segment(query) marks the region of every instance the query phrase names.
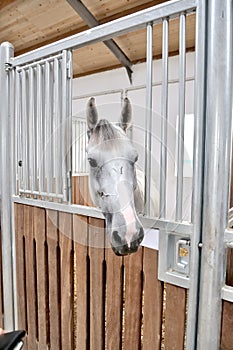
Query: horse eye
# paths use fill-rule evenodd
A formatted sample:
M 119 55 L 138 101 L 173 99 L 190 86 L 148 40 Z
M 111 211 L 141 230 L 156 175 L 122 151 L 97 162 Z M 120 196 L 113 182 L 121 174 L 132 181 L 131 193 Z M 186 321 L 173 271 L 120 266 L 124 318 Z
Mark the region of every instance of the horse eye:
M 91 167 L 97 167 L 97 163 L 95 159 L 92 158 L 88 158 L 88 161 Z

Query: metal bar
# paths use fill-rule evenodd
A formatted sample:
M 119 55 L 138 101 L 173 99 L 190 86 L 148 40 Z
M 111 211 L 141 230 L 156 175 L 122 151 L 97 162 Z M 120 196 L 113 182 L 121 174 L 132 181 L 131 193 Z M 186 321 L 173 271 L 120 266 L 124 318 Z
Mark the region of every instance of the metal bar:
M 52 202 L 22 197 L 17 196 L 13 196 L 13 203 L 17 203 L 46 208 L 80 215 L 84 215 L 92 217 L 95 217 L 103 219 L 104 217 L 102 213 L 98 208 L 72 204 L 68 206 L 62 203 Z M 148 228 L 154 228 L 165 229 L 172 233 L 172 232 L 176 232 L 181 234 L 185 234 L 187 235 L 192 233 L 193 229 L 193 225 L 185 223 L 170 222 L 170 221 L 160 219 L 156 220 L 144 217 L 140 217 L 144 226 Z
M 147 58 L 146 65 L 147 69 L 146 82 L 146 114 L 145 145 L 145 189 L 144 193 L 145 197 L 144 199 L 145 207 L 145 214 L 149 215 L 150 211 L 150 195 L 151 189 L 150 191 L 151 185 L 151 142 L 152 120 L 152 89 L 153 67 L 153 23 L 149 23 L 147 26 Z
M 178 130 L 177 141 L 178 145 L 177 164 L 177 178 L 176 199 L 176 220 L 181 222 L 182 218 L 183 186 L 183 172 L 184 150 L 184 133 L 185 111 L 185 86 L 186 64 L 186 15 L 181 13 L 180 18 L 180 25 L 179 44 L 180 42 L 179 51 L 179 109 Z
M 15 126 L 16 124 L 15 133 L 15 138 L 16 142 L 15 146 L 16 150 L 16 160 L 15 164 L 16 168 L 16 176 L 15 180 L 16 184 L 16 188 L 14 194 L 18 193 L 18 188 L 20 188 L 21 187 L 22 167 L 19 166 L 19 160 L 20 162 L 22 158 L 21 149 L 21 136 L 20 138 L 21 132 L 21 105 L 20 100 L 21 102 L 20 85 L 20 75 L 17 71 L 15 74 Z
M 22 105 L 22 136 L 21 134 L 22 140 L 22 154 L 23 158 L 22 160 L 23 180 L 24 188 L 28 189 L 29 187 L 29 182 L 28 161 L 28 121 L 27 100 L 27 96 L 26 94 L 27 90 L 26 77 L 26 73 L 23 69 L 22 73 L 22 87 L 21 91 Z
M 233 241 L 233 230 L 231 229 L 226 229 L 225 232 L 224 236 L 224 240 L 225 242 L 229 242 Z
M 71 203 L 72 201 L 72 75 L 73 71 L 72 62 L 72 52 L 70 49 L 67 53 L 67 64 L 66 68 L 67 76 L 67 114 L 66 112 L 67 118 L 67 147 L 66 151 L 67 155 L 67 176 L 68 198 L 68 202 Z
M 95 217 L 95 218 L 104 219 L 104 217 L 101 211 L 97 208 L 79 205 L 74 205 L 72 204 L 68 205 L 61 203 L 55 202 L 51 202 L 44 200 L 40 200 L 22 197 L 13 196 L 13 202 L 15 203 L 19 203 L 32 206 L 35 206 L 48 209 L 70 213 L 86 216 Z
M 29 140 L 29 176 L 31 177 L 30 186 L 30 187 L 33 192 L 36 188 L 36 165 L 35 167 L 36 161 L 36 154 L 35 150 L 36 146 L 36 141 L 35 122 L 35 118 L 34 111 L 35 113 L 34 90 L 34 74 L 33 69 L 31 66 L 29 69 L 29 116 L 28 114 L 29 122 L 29 134 L 28 132 Z
M 42 101 L 42 66 L 38 64 L 36 68 L 37 80 L 37 106 L 36 110 L 37 118 L 37 134 L 38 132 L 37 141 L 37 156 L 38 178 L 38 186 L 39 192 L 45 191 L 44 190 L 44 149 L 43 145 L 44 145 L 43 139 L 44 141 L 43 130 L 43 122 Z
M 63 197 L 63 195 L 59 194 L 51 193 L 47 192 L 43 192 L 28 190 L 19 189 L 19 193 L 22 195 L 25 194 L 29 195 L 36 196 L 36 197 L 40 195 L 40 196 L 45 197 L 62 199 Z
M 222 305 L 221 294 L 221 288 L 225 283 L 225 257 L 224 234 L 228 219 L 230 170 L 231 139 L 232 99 L 232 41 L 233 37 L 232 32 L 233 4 L 231 0 L 222 1 L 214 0 L 209 0 L 208 4 L 207 27 L 207 31 L 208 35 L 206 39 L 207 47 L 207 79 L 206 102 L 206 135 L 204 185 L 203 210 L 203 225 L 202 229 L 203 235 L 203 243 L 201 265 L 199 306 L 198 340 L 197 349 L 209 349 L 216 350 L 220 348 L 221 312 Z
M 168 19 L 163 19 L 163 34 L 162 57 L 162 70 L 163 74 L 162 85 L 162 99 L 161 104 L 162 112 L 161 119 L 162 117 L 161 124 L 161 144 L 160 165 L 160 209 L 159 214 L 161 218 L 165 218 L 166 214 L 166 190 L 167 168 L 167 130 L 168 108 L 168 39 L 169 23 Z
M 104 43 L 126 69 L 130 81 L 132 84 L 132 63 L 126 55 L 119 46 L 113 39 L 109 39 L 109 40 L 104 41 Z M 66 0 L 79 15 L 90 28 L 92 28 L 100 25 L 100 24 L 92 14 L 82 2 L 81 0 Z
M 14 151 L 11 149 L 12 143 L 11 144 L 13 116 L 10 113 L 10 98 L 9 94 L 10 90 L 10 72 L 9 68 L 10 57 L 13 57 L 14 53 L 14 49 L 12 45 L 7 42 L 3 42 L 0 47 L 0 82 L 1 80 L 0 89 L 0 128 L 1 138 L 0 159 L 1 193 L 1 215 L 2 251 L 2 262 L 3 286 L 3 300 L 5 313 L 4 314 L 4 327 L 7 329 L 14 329 L 14 282 L 13 269 L 12 246 L 12 235 L 13 237 L 12 225 L 13 207 L 11 202 L 12 190 L 11 181 L 13 181 L 12 177 L 12 162 L 9 156 Z
M 233 303 L 233 287 L 231 286 L 225 285 L 222 289 L 222 299 L 227 301 Z
M 61 193 L 61 179 L 60 164 L 59 160 L 60 150 L 60 141 L 59 137 L 60 127 L 60 118 L 59 97 L 59 62 L 57 58 L 55 58 L 54 61 L 54 68 L 53 66 L 54 72 L 54 113 L 55 123 L 54 138 L 55 152 L 54 156 L 56 160 L 55 163 L 55 172 L 56 190 L 56 194 Z
M 196 12 L 196 32 L 195 55 L 195 72 L 194 109 L 194 137 L 193 170 L 193 191 L 191 209 L 191 221 L 193 224 L 193 233 L 191 237 L 190 271 L 190 286 L 188 296 L 187 328 L 186 331 L 186 349 L 196 349 L 197 335 L 198 296 L 199 284 L 199 280 L 200 260 L 200 251 L 199 244 L 201 241 L 203 198 L 204 159 L 205 147 L 204 133 L 205 121 L 205 90 L 206 68 L 206 22 L 205 24 L 207 4 L 205 0 L 200 0 Z
M 107 90 L 92 93 L 75 96 L 75 95 L 71 98 L 74 100 L 84 99 L 94 96 L 100 96 L 107 95 L 111 94 L 120 93 L 122 97 L 124 90 L 122 89 L 111 89 L 113 90 L 109 90 L 105 91 Z
M 125 95 L 129 94 L 127 93 L 129 92 L 138 90 L 145 89 L 146 85 L 145 84 L 141 84 L 143 85 L 132 86 L 128 88 L 125 89 Z M 168 84 L 175 84 L 179 83 L 179 79 L 175 79 L 170 79 L 168 80 Z M 152 87 L 155 87 L 162 86 L 162 79 L 161 81 L 155 82 L 152 85 Z M 193 76 L 189 76 L 191 77 L 186 78 L 186 82 L 194 81 L 195 79 L 195 77 Z M 95 95 L 94 93 L 90 95 L 92 96 Z
M 98 42 L 110 39 L 114 36 L 125 34 L 134 30 L 144 28 L 148 22 L 152 22 L 155 24 L 160 23 L 164 17 L 168 17 L 173 18 L 183 11 L 189 12 L 195 10 L 197 2 L 197 0 L 174 0 L 174 1 L 161 4 L 149 8 L 121 18 L 88 30 L 58 41 L 54 43 L 21 55 L 11 60 L 11 63 L 15 66 L 20 65 L 49 56 L 66 49 L 76 49 Z
M 48 193 L 52 193 L 53 186 L 52 169 L 52 142 L 51 138 L 52 134 L 52 125 L 51 104 L 51 80 L 50 63 L 46 61 L 45 66 L 45 127 L 46 131 L 45 144 L 45 174 L 47 185 L 47 191 Z
M 16 66 L 16 70 L 17 72 L 21 72 L 23 70 L 28 70 L 29 68 L 33 68 L 37 67 L 38 63 L 40 65 L 44 65 L 46 61 L 47 62 L 51 62 L 55 60 L 53 59 L 58 59 L 62 57 L 62 54 L 60 53 L 56 55 L 51 56 L 53 57 L 49 57 L 42 59 L 38 60 L 35 62 L 31 62 L 31 63 L 19 66 Z
M 67 51 L 64 50 L 62 55 L 61 74 L 62 74 L 61 81 L 61 100 L 62 104 L 61 109 L 61 156 L 62 178 L 62 192 L 64 196 L 64 200 L 67 202 L 68 201 L 67 182 L 67 158 L 66 160 L 67 154 L 66 155 L 67 145 L 67 127 L 68 129 L 67 120 Z

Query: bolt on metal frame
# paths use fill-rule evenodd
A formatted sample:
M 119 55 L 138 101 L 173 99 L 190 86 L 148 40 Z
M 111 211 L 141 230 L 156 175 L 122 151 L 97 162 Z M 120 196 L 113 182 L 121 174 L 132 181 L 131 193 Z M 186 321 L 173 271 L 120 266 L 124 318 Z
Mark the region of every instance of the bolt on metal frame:
M 35 160 L 30 152 L 37 148 L 37 157 L 41 157 L 38 144 L 51 134 L 54 125 L 49 117 L 51 108 L 61 108 L 61 115 L 71 115 L 71 78 L 62 91 L 62 107 L 49 105 L 51 90 L 51 80 L 44 88 L 41 81 L 43 74 L 48 76 L 52 65 L 55 73 L 55 97 L 60 96 L 57 88 L 59 57 L 55 55 L 62 55 L 61 79 L 67 79 L 67 62 L 71 60 L 71 50 L 78 48 L 141 28 L 147 27 L 148 40 L 147 51 L 147 114 L 146 147 L 149 151 L 152 102 L 151 94 L 152 78 L 152 25 L 163 22 L 163 80 L 161 149 L 160 208 L 160 216 L 157 220 L 149 217 L 149 207 L 147 203 L 144 222 L 160 229 L 160 278 L 164 280 L 189 289 L 186 345 L 188 349 L 201 349 L 205 348 L 218 349 L 219 343 L 221 311 L 221 297 L 232 300 L 232 289 L 224 285 L 224 233 L 228 246 L 232 246 L 232 233 L 226 230 L 229 183 L 229 163 L 231 133 L 232 60 L 231 56 L 232 42 L 232 2 L 228 0 L 221 3 L 217 0 L 209 0 L 207 5 L 205 0 L 175 0 L 134 14 L 100 26 L 14 58 L 11 45 L 1 46 L 1 122 L 3 142 L 1 153 L 2 177 L 2 196 L 5 200 L 2 211 L 3 245 L 6 252 L 12 249 L 11 238 L 13 236 L 12 223 L 6 216 L 13 212 L 12 201 L 33 205 L 37 204 L 45 207 L 98 217 L 102 217 L 100 212 L 96 209 L 13 196 L 13 191 L 6 183 L 6 172 L 14 174 L 13 164 L 8 164 L 6 158 L 8 143 L 12 146 L 12 134 L 8 140 L 3 134 L 8 130 L 7 119 L 9 112 L 9 97 L 7 88 L 10 76 L 14 77 L 16 94 L 20 98 L 15 107 L 16 113 L 22 113 L 20 122 L 17 118 L 18 129 L 27 133 L 28 137 L 24 145 L 19 142 L 19 153 L 28 159 L 26 166 L 19 174 L 19 183 L 25 175 L 32 175 L 25 179 L 26 185 L 23 193 L 33 192 L 29 186 L 36 187 L 35 174 Z M 180 17 L 180 73 L 178 150 L 176 220 L 172 221 L 166 218 L 166 181 L 168 72 L 168 29 L 169 19 Z M 195 113 L 192 218 L 191 223 L 187 223 L 182 220 L 183 212 L 182 204 L 183 174 L 183 140 L 185 109 L 185 57 L 186 53 L 185 42 L 185 19 L 188 13 L 196 10 L 196 58 L 195 81 Z M 189 242 L 191 251 L 188 274 L 175 270 L 171 271 L 169 256 L 174 253 L 179 240 Z M 56 174 L 62 173 L 62 184 L 56 184 L 56 193 L 61 185 L 67 199 L 71 197 L 66 192 L 67 188 L 64 181 L 71 166 L 71 154 L 68 158 L 67 166 L 63 165 L 61 169 L 55 164 L 50 164 L 51 152 L 50 147 L 41 172 L 56 170 Z M 30 97 L 29 108 L 32 114 L 39 116 L 37 121 L 28 118 L 24 113 L 28 107 L 22 92 L 24 87 L 29 87 L 30 96 L 36 79 L 38 95 L 37 102 Z M 12 276 L 9 283 L 4 285 L 5 307 L 12 299 L 8 324 L 13 322 L 13 296 L 14 278 Z M 65 157 L 65 143 L 71 145 L 72 130 L 70 125 L 64 131 L 65 136 L 61 144 L 61 160 Z M 33 140 L 28 128 L 34 129 L 36 125 L 42 138 L 37 137 L 37 143 L 33 145 Z M 12 260 L 4 254 L 3 261 L 7 271 L 11 273 Z M 146 175 L 149 179 L 151 160 L 146 159 Z M 40 185 L 42 200 L 45 181 L 42 175 Z M 150 182 L 145 189 L 148 204 Z M 17 69 L 20 73 L 20 67 L 25 67 L 21 71 L 22 79 L 17 78 Z M 40 100 L 45 102 L 45 111 L 41 109 Z M 41 117 L 44 112 L 46 122 L 45 126 Z M 53 185 L 50 181 L 47 188 L 52 189 Z M 55 136 L 55 145 L 60 142 Z M 222 205 L 219 211 L 219 199 Z M 199 286 L 199 269 L 201 278 Z M 200 300 L 199 310 L 196 309 Z M 4 69 L 10 67 L 14 70 Z M 12 119 L 13 109 L 10 113 Z M 216 85 L 218 89 L 216 96 Z M 221 169 L 222 173 L 216 170 Z

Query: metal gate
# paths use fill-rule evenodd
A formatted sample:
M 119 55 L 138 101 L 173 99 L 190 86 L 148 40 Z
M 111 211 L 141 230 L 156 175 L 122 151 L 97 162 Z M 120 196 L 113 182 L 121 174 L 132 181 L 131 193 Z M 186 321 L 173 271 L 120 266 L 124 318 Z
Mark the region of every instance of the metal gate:
M 2 235 L 3 259 L 4 301 L 8 313 L 5 320 L 6 327 L 17 325 L 16 308 L 16 295 L 14 217 L 12 202 L 37 205 L 52 209 L 62 210 L 88 216 L 100 216 L 97 210 L 58 202 L 69 202 L 71 197 L 71 98 L 71 55 L 70 50 L 78 48 L 141 28 L 147 27 L 147 80 L 145 156 L 145 174 L 150 175 L 151 165 L 152 87 L 152 37 L 154 25 L 161 23 L 163 27 L 163 51 L 162 106 L 160 200 L 160 215 L 156 220 L 149 215 L 150 182 L 146 181 L 146 210 L 143 222 L 160 230 L 159 279 L 189 289 L 188 295 L 186 349 L 218 349 L 220 341 L 221 315 L 222 298 L 233 303 L 233 288 L 225 285 L 225 244 L 232 249 L 233 233 L 227 228 L 227 219 L 229 194 L 231 134 L 232 54 L 232 1 L 205 0 L 177 0 L 154 7 L 92 29 L 86 33 L 81 33 L 15 58 L 12 46 L 7 43 L 1 44 L 1 121 Z M 166 216 L 167 132 L 168 100 L 168 39 L 169 21 L 178 17 L 180 30 L 179 71 L 179 112 L 176 202 L 176 218 L 171 221 Z M 191 13 L 196 13 L 195 115 L 192 211 L 191 223 L 183 221 L 183 209 L 182 204 L 183 190 L 184 132 L 185 104 L 186 48 L 186 17 Z

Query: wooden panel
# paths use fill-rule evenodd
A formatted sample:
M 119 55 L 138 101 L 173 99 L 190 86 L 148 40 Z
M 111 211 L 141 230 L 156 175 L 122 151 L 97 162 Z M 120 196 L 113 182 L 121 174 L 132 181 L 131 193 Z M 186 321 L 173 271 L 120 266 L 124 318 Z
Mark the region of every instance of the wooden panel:
M 166 286 L 166 297 L 165 320 L 165 349 L 174 350 L 183 350 L 184 348 L 185 331 L 186 297 L 186 290 L 183 288 L 168 284 Z
M 47 273 L 45 263 L 45 210 L 37 207 L 33 207 L 34 234 L 36 245 L 36 262 L 35 266 L 36 270 L 37 282 L 36 280 L 37 292 L 36 304 L 37 309 L 36 326 L 37 327 L 36 331 L 38 340 L 38 344 L 39 348 L 46 348 L 47 342 L 47 336 L 46 327 L 48 323 L 47 319 L 48 311 L 47 295 L 48 289 Z
M 72 254 L 72 215 L 70 214 L 59 212 L 59 235 L 60 257 L 60 262 L 61 276 L 60 275 L 61 290 L 61 348 L 69 350 L 73 349 L 73 284 L 73 269 L 72 265 L 73 261 Z
M 233 303 L 227 301 L 223 301 L 223 310 L 222 325 L 221 344 L 221 350 L 232 350 L 233 342 L 233 331 L 232 333 L 233 327 Z
M 89 332 L 87 310 L 87 301 L 88 295 L 87 284 L 87 280 L 89 277 L 87 273 L 87 218 L 77 215 L 73 215 L 73 225 L 74 247 L 74 258 L 75 256 L 74 265 L 74 307 L 75 313 L 74 317 L 75 331 L 75 343 L 76 349 L 88 349 L 88 342 L 87 344 Z
M 73 198 L 72 199 L 73 204 L 86 205 L 90 205 L 90 197 L 88 187 L 88 176 L 84 175 L 85 176 L 82 175 L 78 176 L 73 176 L 72 179 L 73 188 L 72 191 Z
M 24 234 L 24 206 L 20 204 L 14 204 L 15 218 L 15 228 L 16 250 L 16 257 L 17 279 L 17 291 L 18 313 L 18 324 L 19 328 L 27 330 L 26 303 L 26 296 L 25 283 L 26 279 L 24 266 L 25 262 L 25 255 L 24 238 L 23 240 Z
M 161 349 L 162 307 L 163 300 L 162 291 L 162 283 L 157 279 L 158 273 L 158 251 L 151 249 L 147 248 L 143 248 L 143 261 L 144 283 L 144 294 L 143 317 L 143 350 L 152 350 Z
M 58 236 L 58 212 L 51 210 L 46 210 L 46 234 L 48 249 L 48 276 L 47 276 L 49 283 L 49 314 L 50 318 L 49 327 L 50 335 L 49 333 L 50 341 L 50 349 L 61 349 L 60 344 L 61 344 L 60 317 L 60 261 L 59 257 Z
M 105 291 L 104 260 L 104 246 L 105 242 L 104 235 L 104 221 L 99 219 L 89 218 L 88 225 L 89 223 L 89 247 L 90 269 L 90 350 L 104 350 L 104 330 L 105 326 L 104 321 L 104 297 Z
M 36 313 L 36 302 L 35 298 L 36 294 L 36 287 L 35 280 L 36 282 L 35 267 L 35 250 L 33 232 L 33 207 L 28 206 L 24 205 L 24 230 L 25 240 L 26 262 L 26 293 L 27 299 L 26 303 L 27 307 L 28 332 L 28 338 L 27 336 L 28 345 L 28 349 L 37 349 L 37 345 L 36 338 L 37 334 Z
M 123 296 L 123 289 L 122 268 L 123 262 L 121 257 L 115 255 L 110 247 L 108 247 L 105 252 L 106 264 L 107 268 L 106 275 L 106 328 L 105 335 L 106 349 L 117 350 L 121 349 L 122 339 L 122 318 Z
M 142 307 L 142 248 L 140 247 L 137 253 L 135 253 L 127 257 L 124 257 L 125 273 L 125 299 L 124 322 L 124 337 L 123 335 L 124 347 L 126 349 L 135 349 L 133 350 L 141 349 L 141 329 Z
M 223 301 L 222 320 L 222 324 L 221 345 L 221 349 L 224 350 L 228 350 L 232 349 L 233 339 L 233 332 L 231 331 L 233 328 L 233 303 L 225 301 Z M 226 284 L 232 286 L 233 286 L 233 249 L 228 249 L 227 254 L 227 265 Z

